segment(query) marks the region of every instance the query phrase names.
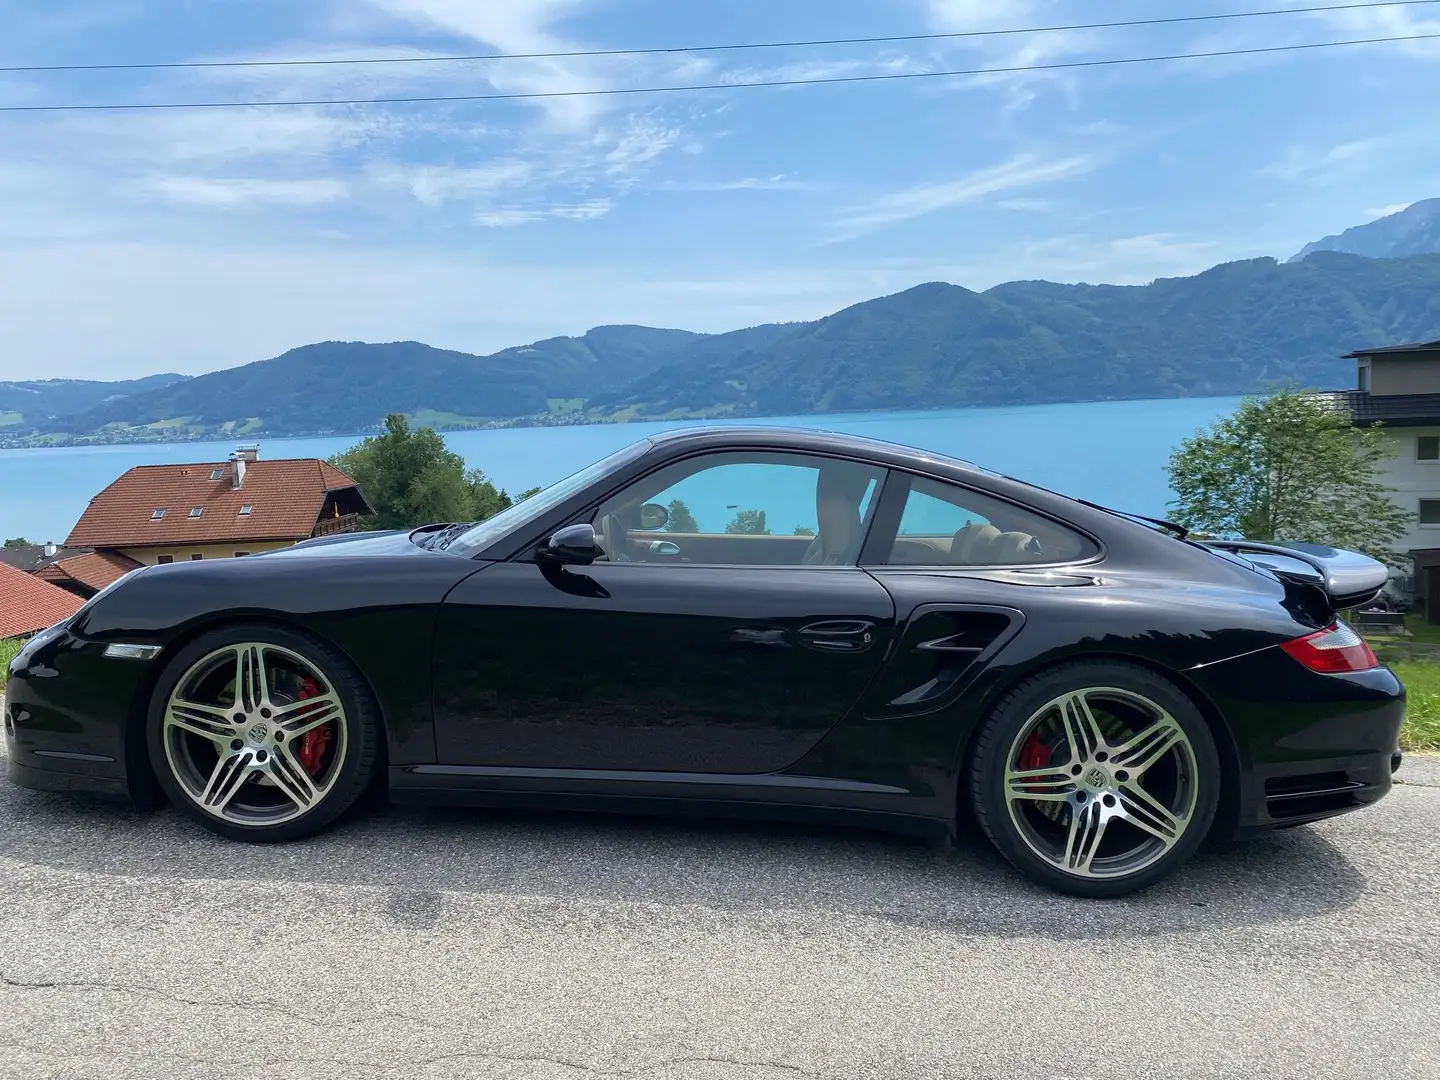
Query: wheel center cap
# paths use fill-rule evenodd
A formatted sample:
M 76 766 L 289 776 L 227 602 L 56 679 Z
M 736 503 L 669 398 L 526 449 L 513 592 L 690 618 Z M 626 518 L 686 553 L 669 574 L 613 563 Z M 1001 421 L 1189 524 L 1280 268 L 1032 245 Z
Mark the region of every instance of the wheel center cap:
M 1096 791 L 1103 790 L 1109 786 L 1110 776 L 1106 770 L 1097 765 L 1090 768 L 1083 777 L 1083 781 L 1086 787 Z
M 268 733 L 267 727 L 263 724 L 257 723 L 248 730 L 247 735 L 250 741 L 254 743 L 258 743 L 264 741 Z

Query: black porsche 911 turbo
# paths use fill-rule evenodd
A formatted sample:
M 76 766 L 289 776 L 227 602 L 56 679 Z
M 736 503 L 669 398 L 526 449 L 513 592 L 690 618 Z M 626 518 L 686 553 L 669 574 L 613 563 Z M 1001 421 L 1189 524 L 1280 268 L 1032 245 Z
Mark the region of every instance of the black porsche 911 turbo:
M 824 819 L 949 837 L 968 812 L 1011 863 L 1038 882 L 1081 896 L 1116 896 L 1150 885 L 1183 863 L 1206 837 L 1298 825 L 1367 805 L 1390 790 L 1404 705 L 1402 685 L 1336 613 L 1378 594 L 1387 571 L 1366 557 L 1321 546 L 1192 541 L 1177 527 L 1121 514 L 920 450 L 816 431 L 729 427 L 679 431 L 639 441 L 484 522 L 322 538 L 250 558 L 142 567 L 93 598 L 73 617 L 32 638 L 9 666 L 4 719 L 10 780 L 33 789 L 123 794 L 152 806 L 161 794 L 207 828 L 234 839 L 277 842 L 316 833 L 378 783 L 393 801 Z

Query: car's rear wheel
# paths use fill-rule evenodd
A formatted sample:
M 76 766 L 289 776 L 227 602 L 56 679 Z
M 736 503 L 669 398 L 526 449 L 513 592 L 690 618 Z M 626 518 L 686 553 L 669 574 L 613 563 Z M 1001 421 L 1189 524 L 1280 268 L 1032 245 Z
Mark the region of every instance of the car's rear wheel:
M 1116 897 L 1148 887 L 1180 866 L 1205 839 L 1218 805 L 1221 770 L 1214 736 L 1193 702 L 1170 681 L 1147 669 L 1124 663 L 1080 662 L 1059 667 L 1023 681 L 1003 697 L 981 725 L 970 764 L 970 794 L 978 822 L 1001 853 L 1027 876 L 1045 885 L 1082 897 Z
M 175 654 L 162 674 L 150 704 L 147 728 L 148 753 L 161 786 L 178 809 L 213 831 L 230 838 L 261 842 L 288 841 L 318 832 L 351 807 L 367 787 L 377 766 L 380 726 L 372 696 L 347 659 L 332 648 L 305 635 L 280 627 L 256 624 L 225 627 L 205 634 Z

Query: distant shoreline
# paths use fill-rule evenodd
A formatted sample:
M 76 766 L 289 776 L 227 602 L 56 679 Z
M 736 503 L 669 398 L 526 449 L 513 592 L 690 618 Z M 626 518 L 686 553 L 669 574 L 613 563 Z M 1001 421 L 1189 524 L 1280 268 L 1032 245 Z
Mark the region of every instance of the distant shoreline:
M 169 444 L 333 438 L 361 439 L 379 434 L 384 428 L 378 427 L 368 431 L 315 431 L 303 432 L 251 431 L 239 434 L 212 431 L 183 435 L 168 433 L 151 438 L 109 438 L 80 436 L 60 441 L 44 436 L 0 437 L 0 451 L 62 449 L 90 446 L 157 445 Z M 560 417 L 529 416 L 471 424 L 437 426 L 433 429 L 442 434 L 551 427 L 561 428 L 639 424 L 718 424 L 786 418 L 772 413 L 728 413 L 722 416 L 702 417 L 683 417 L 582 418 L 561 421 Z M 1131 398 L 1115 397 L 1013 402 L 934 408 L 855 409 L 821 412 L 787 414 L 791 417 L 819 418 L 870 414 L 927 414 L 974 410 L 1128 402 L 1197 400 L 1246 397 L 1246 393 L 1232 392 Z

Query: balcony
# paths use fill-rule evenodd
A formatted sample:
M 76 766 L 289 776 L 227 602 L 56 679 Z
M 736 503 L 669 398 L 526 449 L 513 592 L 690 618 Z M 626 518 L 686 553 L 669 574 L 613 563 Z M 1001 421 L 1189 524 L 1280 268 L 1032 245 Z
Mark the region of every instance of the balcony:
M 324 519 L 318 522 L 312 534 L 312 538 L 358 531 L 361 515 L 357 513 L 352 513 L 337 517 Z

